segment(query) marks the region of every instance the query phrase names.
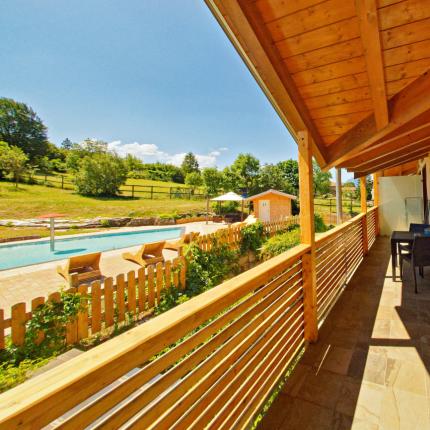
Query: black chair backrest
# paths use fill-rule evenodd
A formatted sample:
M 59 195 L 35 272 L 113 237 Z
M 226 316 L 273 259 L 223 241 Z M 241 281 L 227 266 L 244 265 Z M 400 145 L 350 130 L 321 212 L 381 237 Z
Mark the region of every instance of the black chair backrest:
M 412 251 L 414 266 L 430 266 L 430 237 L 416 236 L 413 243 Z
M 409 227 L 409 230 L 410 232 L 424 234 L 424 230 L 427 228 L 430 228 L 430 225 L 428 224 L 411 223 Z

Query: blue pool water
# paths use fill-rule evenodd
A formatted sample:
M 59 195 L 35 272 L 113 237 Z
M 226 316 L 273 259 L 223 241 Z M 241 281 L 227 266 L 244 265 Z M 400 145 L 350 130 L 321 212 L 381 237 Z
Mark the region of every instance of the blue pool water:
M 49 240 L 38 241 L 0 246 L 0 270 L 2 270 L 68 258 L 71 256 L 101 251 L 105 251 L 123 248 L 163 240 L 174 239 L 179 237 L 183 229 L 179 227 L 172 228 L 116 233 L 96 234 L 92 235 L 62 239 L 56 239 L 55 244 L 55 251 L 51 252 Z

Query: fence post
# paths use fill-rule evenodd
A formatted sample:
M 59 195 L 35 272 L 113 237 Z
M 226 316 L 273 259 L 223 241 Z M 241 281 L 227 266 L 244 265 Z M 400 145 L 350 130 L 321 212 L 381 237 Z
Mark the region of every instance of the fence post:
M 172 187 L 170 187 L 169 190 L 169 196 L 171 200 L 172 198 Z
M 44 175 L 44 181 L 46 185 L 47 179 L 47 174 Z
M 317 311 L 316 278 L 316 258 L 314 226 L 313 176 L 312 155 L 312 147 L 308 130 L 299 132 L 298 137 L 299 190 L 300 196 L 300 221 L 301 243 L 310 245 L 310 251 L 302 256 L 302 266 L 304 298 L 304 333 L 306 341 L 316 342 L 318 338 Z
M 151 197 L 149 198 L 153 199 L 153 192 L 154 186 L 151 186 Z
M 18 303 L 13 305 L 11 311 L 11 337 L 12 343 L 16 346 L 20 346 L 24 344 L 25 333 L 26 329 L 25 323 L 26 323 L 26 303 Z
M 61 188 L 64 189 L 64 177 L 65 176 L 61 175 Z
M 360 187 L 361 207 L 361 211 L 364 215 L 362 219 L 362 225 L 363 245 L 363 253 L 365 256 L 368 252 L 368 245 L 367 222 L 367 197 L 366 182 L 366 178 L 365 176 L 360 178 Z
M 134 198 L 134 187 L 136 186 L 132 185 L 132 198 Z

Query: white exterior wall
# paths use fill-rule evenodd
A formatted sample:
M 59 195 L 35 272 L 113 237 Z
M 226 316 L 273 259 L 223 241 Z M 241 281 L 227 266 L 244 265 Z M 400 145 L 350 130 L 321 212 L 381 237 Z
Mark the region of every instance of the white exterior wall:
M 409 230 L 409 223 L 414 222 L 423 223 L 422 196 L 422 184 L 420 175 L 414 175 L 412 176 L 403 176 L 381 177 L 379 179 L 380 208 L 379 210 L 381 235 L 390 235 L 393 230 Z

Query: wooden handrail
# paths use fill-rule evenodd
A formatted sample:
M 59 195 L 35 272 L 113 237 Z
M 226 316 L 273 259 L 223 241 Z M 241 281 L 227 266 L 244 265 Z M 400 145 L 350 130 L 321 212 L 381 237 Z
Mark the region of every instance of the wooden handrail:
M 324 233 L 322 233 L 317 237 L 315 242 L 316 242 L 317 247 L 321 245 L 332 237 L 338 234 L 347 228 L 351 224 L 360 220 L 366 215 L 362 213 L 360 213 L 354 217 L 349 220 L 348 220 L 332 229 Z
M 75 358 L 0 395 L 0 429 L 23 428 L 40 428 L 60 416 L 122 376 L 132 369 L 142 364 L 189 332 L 267 282 L 297 261 L 310 250 L 310 245 L 299 245 L 220 285 L 121 335 Z

